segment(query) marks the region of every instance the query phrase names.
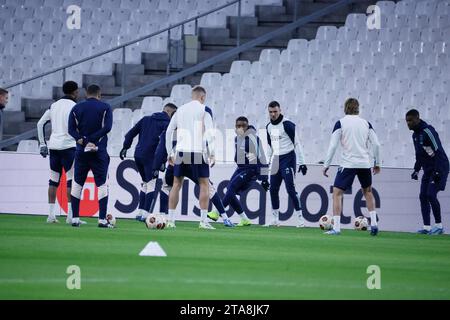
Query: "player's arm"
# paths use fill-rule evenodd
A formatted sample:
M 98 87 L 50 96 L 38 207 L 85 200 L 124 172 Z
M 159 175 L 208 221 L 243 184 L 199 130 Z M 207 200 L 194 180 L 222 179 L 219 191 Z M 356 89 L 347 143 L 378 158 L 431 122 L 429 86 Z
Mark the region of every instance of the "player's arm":
M 207 112 L 205 112 L 204 119 L 205 137 L 207 144 L 210 158 L 211 162 L 211 166 L 215 165 L 214 164 L 215 150 L 215 134 L 214 130 L 215 130 L 213 122 L 211 113 Z
M 272 157 L 273 153 L 272 144 L 270 136 L 270 133 L 268 129 L 268 124 L 266 127 L 267 140 L 268 144 L 268 148 L 267 153 L 268 151 L 267 157 L 268 163 L 270 166 L 271 160 L 272 162 Z
M 258 180 L 265 181 L 269 180 L 268 179 L 269 173 L 269 166 L 264 150 L 262 146 L 262 143 L 258 136 L 256 136 L 256 145 L 257 155 L 259 167 L 259 173 Z
M 295 130 L 294 144 L 296 156 L 297 164 L 298 167 L 305 165 L 305 162 L 303 150 L 299 140 L 299 135 L 297 131 Z
M 165 169 L 165 164 L 167 160 L 166 143 L 166 131 L 163 131 L 160 136 L 158 145 L 155 151 L 155 155 L 152 168 L 153 170 L 164 171 Z
M 418 173 L 421 169 L 422 168 L 422 164 L 420 160 L 418 158 L 416 153 L 416 160 L 414 166 L 414 172 Z
M 142 124 L 142 120 L 143 119 L 139 120 L 137 124 L 130 129 L 125 136 L 122 149 L 120 152 L 119 156 L 121 160 L 125 159 L 127 155 L 127 151 L 131 146 L 136 135 L 138 135 L 141 129 Z
M 429 127 L 424 129 L 424 148 L 428 155 L 434 159 L 436 153 L 439 149 L 439 137 L 437 133 L 433 127 Z
M 84 147 L 87 143 L 87 140 L 85 136 L 83 136 L 79 133 L 77 116 L 75 108 L 73 108 L 69 115 L 68 124 L 68 133 L 74 138 L 77 143 L 83 145 Z
M 110 132 L 112 128 L 113 118 L 111 107 L 108 107 L 104 112 L 104 114 L 103 125 L 101 129 L 94 133 L 88 136 L 87 139 L 90 142 L 96 144 L 105 136 Z
M 142 121 L 144 121 L 142 119 L 138 121 L 135 126 L 132 127 L 126 134 L 124 138 L 123 147 L 125 149 L 129 149 L 131 146 L 135 137 L 140 133 L 142 125 Z
M 39 140 L 40 154 L 45 158 L 48 154 L 48 149 L 45 140 L 45 133 L 44 129 L 46 124 L 51 121 L 51 114 L 49 109 L 48 109 L 39 120 L 37 124 L 38 140 Z
M 374 161 L 374 174 L 375 174 L 379 173 L 381 165 L 380 150 L 380 143 L 375 131 L 370 123 L 369 124 L 369 141 L 371 144 L 373 149 Z
M 307 168 L 305 164 L 303 152 L 300 144 L 299 141 L 298 135 L 296 131 L 296 126 L 293 122 L 289 121 L 285 121 L 284 123 L 283 121 L 284 129 L 285 131 L 293 143 L 296 156 L 296 162 L 299 173 L 301 171 L 304 176 L 307 172 Z
M 411 175 L 411 179 L 416 180 L 418 180 L 418 174 L 420 171 L 422 167 L 422 164 L 420 156 L 414 141 L 414 133 L 412 137 L 413 141 L 413 144 L 415 148 L 415 159 L 414 170 L 412 174 Z
M 424 148 L 427 153 L 430 157 L 431 158 L 434 165 L 433 176 L 433 178 L 437 183 L 440 178 L 440 174 L 438 168 L 438 160 L 436 156 L 436 154 L 439 150 L 440 141 L 437 133 L 434 128 L 430 126 L 430 127 L 424 129 Z
M 337 121 L 334 127 L 329 145 L 328 150 L 324 163 L 323 168 L 324 166 L 323 173 L 324 175 L 328 177 L 327 172 L 328 170 L 335 153 L 341 138 L 342 132 L 341 125 L 340 121 Z
M 40 145 L 44 145 L 46 144 L 45 139 L 45 135 L 44 128 L 46 124 L 47 123 L 51 121 L 51 114 L 49 109 L 48 109 L 39 120 L 37 124 L 38 137 L 39 143 Z
M 176 112 L 172 117 L 170 122 L 166 130 L 165 137 L 165 144 L 166 152 L 168 156 L 170 162 L 170 158 L 174 156 L 173 151 L 173 147 L 172 143 L 174 139 L 174 135 L 175 131 L 177 128 L 177 124 L 178 112 Z

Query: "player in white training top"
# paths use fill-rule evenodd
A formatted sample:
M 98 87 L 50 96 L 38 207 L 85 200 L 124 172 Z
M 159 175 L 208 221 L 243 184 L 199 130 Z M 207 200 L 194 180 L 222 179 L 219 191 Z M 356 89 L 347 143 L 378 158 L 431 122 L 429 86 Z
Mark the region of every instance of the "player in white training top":
M 68 81 L 63 84 L 64 97 L 52 104 L 37 123 L 38 138 L 40 145 L 40 154 L 45 158 L 50 153 L 50 176 L 48 192 L 49 212 L 47 220 L 48 223 L 57 223 L 55 205 L 57 189 L 59 185 L 63 169 L 66 172 L 67 186 L 68 209 L 66 222 L 71 225 L 72 219 L 71 197 L 70 197 L 73 174 L 73 167 L 75 152 L 76 142 L 68 133 L 68 121 L 69 115 L 78 97 L 79 91 L 77 83 L 73 81 Z M 45 126 L 49 121 L 51 124 L 51 135 L 48 142 L 45 141 Z M 82 220 L 81 223 L 86 223 Z
M 206 97 L 206 90 L 200 86 L 195 86 L 192 91 L 192 101 L 179 107 L 177 111 L 171 120 L 166 132 L 166 150 L 169 157 L 169 164 L 174 165 L 174 179 L 173 186 L 169 195 L 169 219 L 167 227 L 175 227 L 175 212 L 179 199 L 179 193 L 185 176 L 191 176 L 198 181 L 200 188 L 199 203 L 201 214 L 201 221 L 199 227 L 205 229 L 214 229 L 207 220 L 207 213 L 209 201 L 209 165 L 213 166 L 215 162 L 214 130 L 213 122 L 211 114 L 209 110 L 204 104 Z M 173 144 L 175 129 L 177 145 L 173 151 Z
M 355 176 L 358 176 L 367 205 L 370 216 L 371 231 L 371 235 L 375 236 L 378 232 L 377 219 L 375 208 L 375 202 L 372 190 L 372 177 L 371 168 L 373 168 L 373 173 L 377 175 L 380 171 L 380 145 L 376 134 L 371 124 L 359 116 L 359 102 L 353 98 L 349 98 L 345 103 L 344 110 L 346 115 L 335 124 L 328 151 L 324 164 L 323 173 L 328 178 L 328 170 L 339 143 L 341 146 L 342 152 L 341 163 L 337 173 L 333 188 L 333 208 L 334 220 L 333 229 L 325 233 L 331 235 L 340 235 L 340 218 L 342 211 L 342 202 L 344 191 L 352 186 Z M 373 148 L 373 160 L 371 152 L 371 148 Z

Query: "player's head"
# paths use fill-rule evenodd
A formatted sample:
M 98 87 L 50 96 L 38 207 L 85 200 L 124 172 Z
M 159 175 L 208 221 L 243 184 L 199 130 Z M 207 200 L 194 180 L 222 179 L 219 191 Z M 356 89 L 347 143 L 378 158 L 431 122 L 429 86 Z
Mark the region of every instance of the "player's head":
M 174 104 L 172 103 L 168 103 L 163 107 L 163 111 L 167 113 L 171 118 L 176 111 L 177 109 L 177 106 Z
M 420 116 L 419 111 L 415 109 L 411 109 L 406 113 L 406 117 L 405 115 L 407 125 L 410 130 L 413 130 L 419 126 L 420 122 Z
M 281 114 L 281 109 L 280 104 L 276 101 L 271 101 L 268 106 L 268 110 L 271 122 L 272 121 L 274 121 L 278 119 Z
M 95 84 L 92 84 L 88 86 L 86 90 L 86 97 L 89 98 L 95 98 L 99 100 L 101 99 L 101 90 L 99 86 Z
M 6 106 L 6 105 L 8 102 L 8 91 L 6 89 L 0 88 L 0 105 Z
M 66 96 L 70 96 L 74 98 L 75 99 L 77 99 L 79 92 L 78 84 L 76 82 L 72 81 L 66 81 L 63 85 L 62 90 L 63 88 L 63 92 Z
M 205 103 L 206 99 L 206 90 L 201 86 L 195 86 L 192 90 L 192 100 L 196 100 L 203 104 Z
M 359 113 L 359 103 L 357 99 L 353 98 L 350 98 L 346 100 L 344 106 L 344 113 L 347 115 L 358 115 Z
M 247 117 L 241 116 L 236 119 L 235 128 L 236 134 L 241 135 L 241 136 L 244 135 L 245 131 L 247 131 L 249 125 Z

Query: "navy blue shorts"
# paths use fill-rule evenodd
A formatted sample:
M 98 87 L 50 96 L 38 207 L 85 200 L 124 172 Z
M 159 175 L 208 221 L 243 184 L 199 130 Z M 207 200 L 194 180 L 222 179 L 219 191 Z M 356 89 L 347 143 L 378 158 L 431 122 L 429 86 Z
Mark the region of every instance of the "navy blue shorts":
M 73 176 L 73 167 L 75 155 L 75 148 L 68 148 L 70 149 L 58 150 L 49 150 L 50 167 L 51 173 L 50 171 L 50 176 L 49 185 L 52 186 L 58 187 L 61 177 L 63 169 L 66 173 L 66 177 L 69 187 Z
M 108 169 L 110 161 L 110 157 L 106 151 L 92 152 L 88 152 L 78 151 L 75 155 L 74 175 L 74 179 L 77 184 L 83 186 L 86 180 L 88 174 L 91 169 L 94 176 L 95 183 L 97 187 L 99 187 L 105 184 L 108 176 Z
M 153 159 L 151 158 L 145 158 L 135 157 L 135 162 L 139 173 L 141 177 L 143 182 L 148 182 L 153 179 L 152 178 L 153 164 Z
M 169 165 L 166 170 L 164 179 L 166 184 L 171 187 L 173 186 L 174 176 L 174 166 Z M 191 171 L 187 171 L 185 176 L 183 177 L 190 179 L 194 184 L 198 185 L 198 180 L 197 178 L 193 176 Z M 212 181 L 210 179 L 210 184 L 213 185 Z
M 372 184 L 372 176 L 371 169 L 369 168 L 358 169 L 354 168 L 344 168 L 340 167 L 336 176 L 334 184 L 334 187 L 338 188 L 344 191 L 352 187 L 355 176 L 357 176 L 362 188 L 369 188 Z
M 205 161 L 201 153 L 194 153 L 178 152 L 178 153 L 175 159 L 174 174 L 175 177 L 188 177 L 192 180 L 202 178 L 209 178 L 209 165 Z

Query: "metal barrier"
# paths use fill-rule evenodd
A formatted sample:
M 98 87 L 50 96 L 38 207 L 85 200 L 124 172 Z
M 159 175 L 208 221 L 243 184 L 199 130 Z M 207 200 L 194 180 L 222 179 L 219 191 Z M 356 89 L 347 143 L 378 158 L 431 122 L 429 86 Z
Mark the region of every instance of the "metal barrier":
M 171 30 L 180 27 L 182 28 L 182 34 L 184 34 L 184 25 L 193 21 L 195 22 L 195 34 L 198 35 L 198 20 L 201 18 L 228 7 L 237 4 L 237 12 L 238 16 L 237 25 L 237 33 L 236 46 L 240 46 L 240 30 L 241 8 L 241 0 L 234 0 L 225 4 L 193 17 L 150 34 L 128 42 L 110 49 L 101 52 L 79 60 L 65 65 L 23 80 L 4 86 L 5 89 L 9 89 L 16 86 L 41 78 L 54 73 L 62 71 L 63 77 L 63 83 L 65 80 L 66 69 L 80 64 L 85 62 L 102 56 L 118 50 L 122 50 L 122 94 L 126 93 L 125 92 L 124 82 L 126 81 L 124 69 L 125 71 L 126 52 L 125 48 L 129 46 L 148 39 L 168 31 L 168 51 L 170 54 L 170 34 Z M 170 59 L 167 63 L 170 64 Z
M 336 3 L 332 4 L 309 15 L 299 19 L 280 28 L 233 48 L 177 73 L 158 80 L 122 95 L 116 98 L 111 99 L 107 102 L 113 107 L 122 104 L 127 101 L 145 93 L 165 85 L 172 83 L 209 67 L 215 64 L 231 58 L 243 52 L 253 48 L 279 36 L 292 31 L 314 20 L 330 14 L 347 5 L 359 2 L 362 0 L 341 0 Z M 21 140 L 33 138 L 37 136 L 37 130 L 33 129 L 17 136 L 0 142 L 0 149 L 16 144 Z M 88 60 L 118 49 L 117 48 L 106 51 L 93 57 L 90 57 Z M 241 0 L 237 0 L 221 7 L 239 3 L 239 15 Z M 188 22 L 183 22 L 170 28 L 173 28 Z M 197 20 L 198 17 L 189 19 L 189 21 Z M 156 35 L 154 34 L 140 39 L 144 39 Z M 167 28 L 157 34 L 164 32 L 169 29 Z M 237 44 L 241 41 L 238 36 Z M 205 12 L 202 16 L 209 14 Z M 221 10 L 217 8 L 213 11 Z M 132 44 L 140 40 L 131 42 Z M 80 62 L 87 61 L 84 59 Z M 47 74 L 53 73 L 49 71 Z M 122 46 L 129 45 L 129 43 Z

